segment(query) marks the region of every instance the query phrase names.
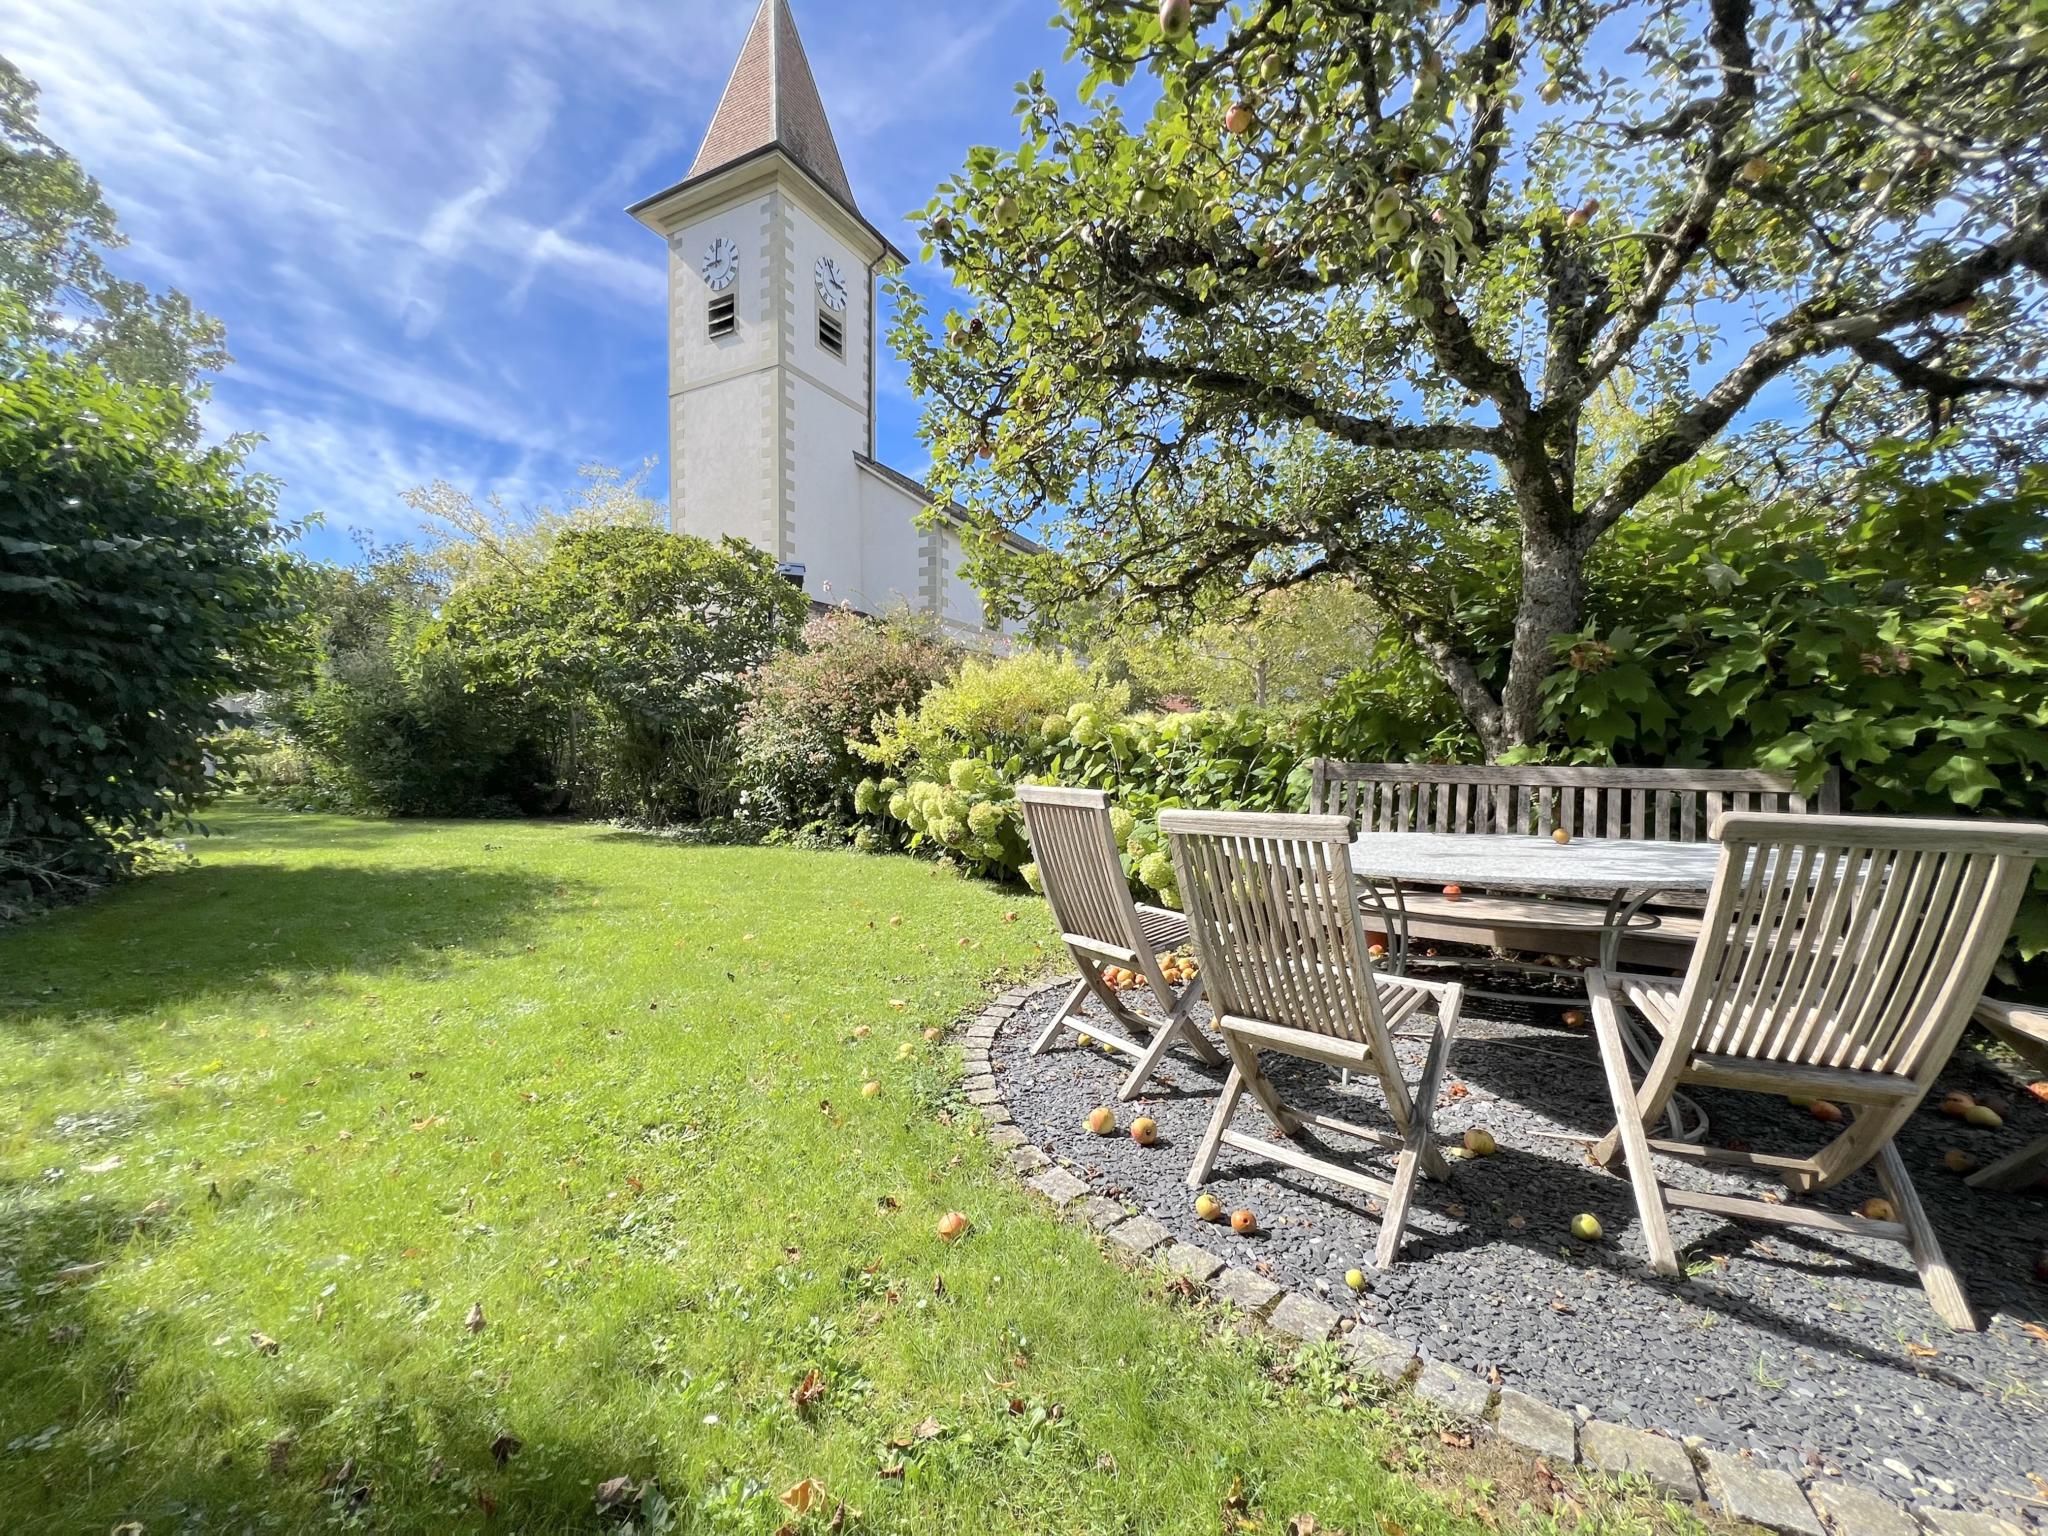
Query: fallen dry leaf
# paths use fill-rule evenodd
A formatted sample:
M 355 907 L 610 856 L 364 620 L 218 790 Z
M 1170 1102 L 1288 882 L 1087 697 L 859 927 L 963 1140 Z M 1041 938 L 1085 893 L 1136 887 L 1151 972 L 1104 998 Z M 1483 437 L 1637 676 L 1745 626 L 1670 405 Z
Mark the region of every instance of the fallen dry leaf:
M 1915 1341 L 1908 1341 L 1905 1346 L 1907 1354 L 1912 1358 L 1927 1359 L 1937 1358 L 1939 1352 L 1931 1347 Z
M 779 1498 L 784 1505 L 800 1516 L 807 1513 L 822 1502 L 826 1495 L 823 1487 L 813 1478 L 807 1477 L 782 1493 Z
M 824 1396 L 825 1382 L 820 1372 L 813 1368 L 808 1370 L 791 1394 L 792 1405 L 800 1414 L 808 1411 Z
M 1439 1441 L 1445 1446 L 1452 1449 L 1467 1450 L 1471 1449 L 1474 1443 L 1473 1436 L 1469 1433 L 1448 1429 L 1439 1431 Z
M 913 1429 L 913 1436 L 919 1441 L 929 1441 L 940 1437 L 946 1432 L 945 1427 L 934 1417 L 928 1416 Z
M 484 1331 L 487 1325 L 485 1314 L 480 1302 L 473 1304 L 466 1317 L 465 1326 L 468 1332 L 475 1334 Z
M 249 1336 L 250 1343 L 259 1353 L 267 1357 L 275 1357 L 279 1352 L 281 1347 L 278 1341 L 260 1332 L 252 1332 Z
M 2048 1345 L 2048 1328 L 2036 1323 L 2020 1323 L 2020 1328 L 2022 1332 L 2044 1345 Z
M 619 1508 L 635 1501 L 639 1495 L 631 1477 L 620 1476 L 609 1480 L 599 1485 L 596 1491 L 596 1501 L 599 1511 Z
M 494 1460 L 499 1469 L 504 1469 L 512 1458 L 523 1449 L 523 1442 L 509 1433 L 501 1433 L 492 1442 L 490 1450 Z

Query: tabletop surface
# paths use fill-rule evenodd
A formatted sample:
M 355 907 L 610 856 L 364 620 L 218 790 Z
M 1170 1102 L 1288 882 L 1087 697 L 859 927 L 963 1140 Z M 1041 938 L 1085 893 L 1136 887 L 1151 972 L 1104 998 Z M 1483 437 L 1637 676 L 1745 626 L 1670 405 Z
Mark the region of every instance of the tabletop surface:
M 1582 838 L 1561 845 L 1546 837 L 1480 834 L 1410 833 L 1367 833 L 1351 844 L 1351 861 L 1356 874 L 1374 879 L 1483 885 L 1549 890 L 1614 891 L 1618 890 L 1705 891 L 1711 887 L 1722 849 L 1718 843 Z

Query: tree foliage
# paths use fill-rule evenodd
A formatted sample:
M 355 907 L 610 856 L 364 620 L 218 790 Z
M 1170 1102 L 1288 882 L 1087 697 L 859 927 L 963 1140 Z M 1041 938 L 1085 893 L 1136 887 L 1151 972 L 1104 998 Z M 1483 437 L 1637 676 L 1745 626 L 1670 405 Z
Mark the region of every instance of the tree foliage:
M 1691 462 L 1780 381 L 1809 390 L 1818 427 L 1865 449 L 1876 435 L 2003 415 L 2026 445 L 2044 395 L 2040 276 L 2048 267 L 2048 30 L 2022 0 L 1827 9 L 1757 0 L 1355 5 L 1334 0 L 1251 0 L 1240 6 L 1064 0 L 1062 24 L 1087 73 L 1075 116 L 1035 77 L 1021 88 L 1022 144 L 1009 154 L 980 148 L 924 213 L 926 240 L 971 303 L 936 330 L 907 288 L 895 340 L 927 401 L 936 489 L 1011 527 L 1053 510 L 1064 560 L 1020 566 L 987 541 L 980 574 L 1028 603 L 1106 592 L 1151 599 L 1333 573 L 1358 581 L 1428 657 L 1491 752 L 1537 739 L 1554 636 L 1582 627 L 1593 550 L 1675 470 Z M 1473 645 L 1448 547 L 1474 526 L 1513 548 L 1505 652 Z M 1641 424 L 1623 438 L 1598 429 L 1618 400 Z
M 126 243 L 96 181 L 39 127 L 36 85 L 0 56 L 0 292 L 12 301 L 0 307 L 0 332 L 12 344 L 64 351 L 103 365 L 120 381 L 174 390 L 196 400 L 202 376 L 227 364 L 223 327 L 176 290 L 158 294 L 111 271 L 106 256 Z
M 421 517 L 419 567 L 444 593 L 495 577 L 521 573 L 541 566 L 561 536 L 574 531 L 613 527 L 659 529 L 666 525 L 662 507 L 643 492 L 652 461 L 630 474 L 602 464 L 586 464 L 578 471 L 583 483 L 566 507 L 514 508 L 495 495 L 482 500 L 442 479 L 404 492 L 401 499 Z
M 566 781 L 575 788 L 579 808 L 647 816 L 700 815 L 723 809 L 732 770 L 730 745 L 748 675 L 796 638 L 808 611 L 804 595 L 779 576 L 772 558 L 735 540 L 714 543 L 643 527 L 578 528 L 560 535 L 538 567 L 485 578 L 455 591 L 432 638 L 450 647 L 476 684 L 518 692 L 549 713 Z
M 118 385 L 85 358 L 30 353 L 0 380 L 0 711 L 7 723 L 0 735 L 0 878 L 49 895 L 120 871 L 140 838 L 199 805 L 210 789 L 203 744 L 228 718 L 224 700 L 278 679 L 296 658 L 288 639 L 297 604 L 286 530 L 275 520 L 272 487 L 242 471 L 244 445 L 189 446 L 187 401 L 173 390 Z

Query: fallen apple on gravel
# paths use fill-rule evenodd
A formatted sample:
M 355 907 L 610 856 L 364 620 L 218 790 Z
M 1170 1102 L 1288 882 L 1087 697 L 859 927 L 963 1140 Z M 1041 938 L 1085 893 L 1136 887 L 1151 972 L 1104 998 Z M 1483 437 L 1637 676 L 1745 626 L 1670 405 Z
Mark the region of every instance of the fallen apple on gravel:
M 1832 1102 L 1824 1100 L 1815 1100 L 1809 1107 L 1808 1111 L 1813 1118 L 1824 1123 L 1838 1123 L 1844 1119 L 1844 1112 Z
M 1979 1129 L 1999 1129 L 2004 1125 L 2004 1119 L 1998 1112 L 1987 1105 L 1978 1104 L 1971 1107 L 1963 1117 L 1966 1124 Z
M 1233 1232 L 1239 1235 L 1251 1235 L 1258 1231 L 1258 1223 L 1255 1213 L 1248 1209 L 1238 1209 L 1231 1214 L 1230 1222 Z
M 1158 1137 L 1158 1128 L 1155 1120 L 1150 1117 L 1138 1117 L 1130 1127 L 1130 1137 L 1140 1147 L 1150 1147 L 1156 1144 Z
M 1566 1011 L 1563 1016 L 1563 1022 L 1566 1027 L 1574 1029 L 1585 1028 L 1587 1021 L 1587 1016 L 1582 1010 L 1572 1009 Z
M 1195 1212 L 1198 1218 L 1206 1222 L 1220 1222 L 1223 1218 L 1224 1212 L 1221 1203 L 1212 1195 L 1204 1193 L 1196 1198 L 1194 1205 Z
M 1344 1279 L 1347 1286 L 1355 1292 L 1362 1292 L 1366 1286 L 1366 1277 L 1361 1270 L 1354 1268 L 1347 1271 Z
M 1977 1102 L 1970 1094 L 1960 1091 L 1951 1091 L 1945 1094 L 1939 1106 L 1941 1113 L 1954 1118 L 1964 1118 Z
M 1114 1110 L 1106 1106 L 1101 1106 L 1091 1111 L 1085 1120 L 1085 1126 L 1093 1135 L 1106 1137 L 1114 1133 L 1117 1128 Z
M 1951 1172 L 1958 1175 L 1966 1175 L 1975 1171 L 1979 1165 L 1979 1160 L 1968 1152 L 1961 1149 L 1951 1149 L 1944 1154 L 1944 1166 Z
M 1463 1144 L 1466 1151 L 1473 1156 L 1486 1157 L 1494 1155 L 1498 1149 L 1497 1142 L 1490 1132 L 1483 1128 L 1471 1128 L 1464 1133 Z
M 1583 1213 L 1574 1217 L 1570 1225 L 1571 1234 L 1581 1241 L 1590 1243 L 1600 1241 L 1604 1234 L 1604 1230 L 1598 1219 L 1590 1214 Z
M 1868 1220 L 1876 1222 L 1892 1222 L 1897 1220 L 1896 1209 L 1889 1200 L 1879 1197 L 1874 1197 L 1864 1202 L 1858 1209 L 1858 1214 Z

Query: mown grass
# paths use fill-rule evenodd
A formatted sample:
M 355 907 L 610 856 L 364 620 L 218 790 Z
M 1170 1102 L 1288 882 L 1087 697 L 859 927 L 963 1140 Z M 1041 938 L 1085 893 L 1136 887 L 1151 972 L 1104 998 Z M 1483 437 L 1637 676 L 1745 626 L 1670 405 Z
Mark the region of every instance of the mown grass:
M 1277 1533 L 1297 1513 L 1354 1533 L 1450 1533 L 1482 1528 L 1399 1469 L 1428 1454 L 1427 1429 L 1347 1405 L 1325 1362 L 1284 1369 L 1264 1346 L 1230 1343 L 1129 1278 L 1012 1187 L 954 1102 L 957 1051 L 922 1037 L 968 1011 L 999 979 L 1037 972 L 1049 937 L 1041 905 L 909 860 L 662 844 L 593 827 L 381 823 L 223 811 L 195 868 L 0 938 L 0 1520 L 11 1531 L 380 1529 L 589 1530 L 622 1522 L 596 1510 L 600 1484 L 631 1478 L 640 1530 L 828 1529 L 881 1531 L 1210 1532 L 1248 1520 Z M 826 1495 L 801 1518 L 776 1497 L 809 1477 Z M 933 1227 L 955 1207 L 974 1217 L 971 1236 L 946 1248 Z M 1599 1529 L 1648 1528 L 1620 1504 Z

